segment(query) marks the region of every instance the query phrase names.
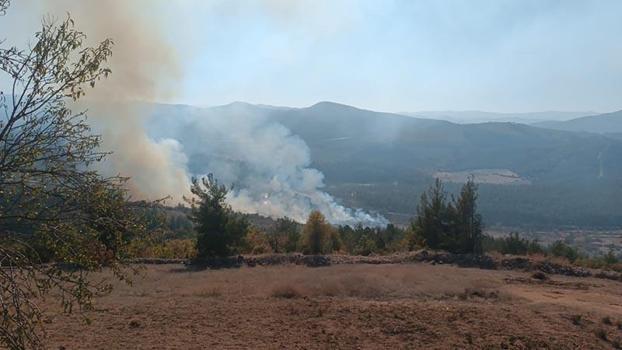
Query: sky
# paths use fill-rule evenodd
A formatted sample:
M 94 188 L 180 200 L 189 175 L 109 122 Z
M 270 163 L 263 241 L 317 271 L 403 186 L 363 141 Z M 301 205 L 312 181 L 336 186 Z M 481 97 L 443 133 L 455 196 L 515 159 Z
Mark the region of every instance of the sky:
M 616 0 L 338 0 L 148 0 L 127 0 L 127 16 L 134 16 L 149 24 L 150 30 L 159 33 L 177 59 L 180 70 L 174 93 L 159 101 L 205 106 L 225 104 L 234 101 L 298 107 L 308 106 L 320 101 L 333 101 L 370 109 L 394 112 L 428 110 L 478 110 L 499 112 L 568 111 L 590 111 L 607 112 L 622 109 L 622 1 Z M 5 44 L 23 45 L 36 29 L 45 13 L 61 14 L 72 9 L 77 0 L 14 0 L 8 14 L 0 19 L 0 38 L 8 39 Z M 78 28 L 84 22 L 88 28 L 89 16 L 111 16 L 94 5 L 93 12 L 83 11 L 74 14 Z

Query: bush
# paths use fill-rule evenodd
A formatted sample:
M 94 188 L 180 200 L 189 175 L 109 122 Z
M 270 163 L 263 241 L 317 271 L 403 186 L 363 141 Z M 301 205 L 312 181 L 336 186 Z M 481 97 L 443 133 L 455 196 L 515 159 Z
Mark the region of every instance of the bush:
M 132 242 L 130 248 L 131 256 L 135 258 L 150 258 L 173 259 L 190 259 L 195 258 L 197 254 L 195 240 L 189 239 L 171 239 L 163 242 L 155 243 L 149 240 L 136 240 Z
M 378 251 L 378 248 L 374 240 L 369 237 L 365 236 L 358 242 L 354 250 L 354 255 L 360 255 L 367 256 L 372 254 Z
M 245 243 L 243 253 L 252 254 L 264 254 L 273 252 L 273 251 L 268 241 L 268 237 L 265 233 L 254 227 L 251 227 L 246 235 L 245 239 Z
M 618 272 L 622 272 L 622 262 L 620 262 L 620 258 L 615 254 L 613 245 L 612 247 L 611 245 L 609 251 L 605 254 L 601 256 L 593 257 L 581 256 L 573 263 L 579 266 L 596 269 L 603 269 L 612 270 Z
M 556 241 L 549 247 L 549 251 L 552 256 L 558 257 L 562 257 L 567 259 L 571 262 L 575 262 L 580 256 L 580 255 L 577 249 L 570 246 L 561 241 Z
M 338 231 L 342 244 L 342 249 L 350 254 L 357 255 L 381 254 L 399 251 L 407 250 L 405 239 L 406 235 L 405 231 L 391 224 L 384 227 L 363 227 L 361 224 L 353 228 L 347 225 L 340 226 Z
M 285 252 L 289 253 L 298 251 L 300 239 L 300 224 L 287 217 L 277 219 L 275 228 L 269 233 L 267 239 L 272 251 L 276 253 L 280 253 Z
M 485 236 L 483 241 L 484 251 L 488 252 L 495 251 L 503 254 L 522 255 L 545 254 L 545 248 L 540 245 L 536 240 L 529 240 L 521 238 L 518 233 L 514 232 L 509 234 L 509 236 L 501 238 L 496 238 L 488 236 Z
M 272 297 L 278 298 L 291 299 L 298 298 L 302 297 L 302 293 L 299 290 L 299 289 L 289 285 L 281 285 L 273 289 L 272 294 L 271 292 Z

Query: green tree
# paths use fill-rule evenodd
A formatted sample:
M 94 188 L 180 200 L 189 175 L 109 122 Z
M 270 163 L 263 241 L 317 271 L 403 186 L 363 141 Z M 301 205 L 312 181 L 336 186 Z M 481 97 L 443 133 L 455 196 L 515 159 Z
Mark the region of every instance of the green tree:
M 287 217 L 277 219 L 275 227 L 268 235 L 268 240 L 271 247 L 272 251 L 276 253 L 291 252 L 297 251 L 300 238 L 300 231 L 299 224 L 293 220 Z
M 454 235 L 456 243 L 453 250 L 458 252 L 480 254 L 483 252 L 482 247 L 482 241 L 483 237 L 482 228 L 482 220 L 481 216 L 477 211 L 477 186 L 474 182 L 472 176 L 462 187 L 459 197 L 455 199 L 453 204 L 455 218 L 454 219 Z
M 566 244 L 563 241 L 559 240 L 551 244 L 549 248 L 551 255 L 558 257 L 563 257 L 567 259 L 571 262 L 576 261 L 580 256 L 578 250 Z
M 459 197 L 447 201 L 447 194 L 441 181 L 436 179 L 434 185 L 426 192 L 422 194 L 417 210 L 417 216 L 411 225 L 411 231 L 409 247 L 413 248 L 422 244 L 432 249 L 441 249 L 456 253 L 468 253 L 481 254 L 483 237 L 481 216 L 477 211 L 477 187 L 472 178 L 462 187 Z
M 45 21 L 28 49 L 0 48 L 0 81 L 12 81 L 0 95 L 0 316 L 0 342 L 9 349 L 44 348 L 38 329 L 42 312 L 35 301 L 46 295 L 58 297 L 68 312 L 76 305 L 83 309 L 90 307 L 93 296 L 108 290 L 109 285 L 89 278 L 89 272 L 109 265 L 119 278 L 126 278 L 122 263 L 127 254 L 128 240 L 147 232 L 142 214 L 147 203 L 130 203 L 124 187 L 125 178 L 102 178 L 92 167 L 107 155 L 99 150 L 100 137 L 91 133 L 83 112 L 74 113 L 67 106 L 67 100 L 79 100 L 91 86 L 110 73 L 105 62 L 111 54 L 112 41 L 106 40 L 94 47 L 83 47 L 86 35 L 76 30 L 70 17 L 59 23 Z M 8 10 L 8 1 L 0 0 L 0 15 Z M 75 267 L 71 269 L 62 268 L 68 265 Z
M 438 178 L 433 185 L 427 192 L 425 192 L 421 195 L 420 202 L 417 208 L 417 216 L 411 225 L 411 229 L 413 233 L 412 240 L 416 240 L 422 242 L 428 247 L 432 249 L 443 249 L 444 245 L 447 241 L 446 237 L 449 231 L 451 215 L 449 206 L 447 202 L 447 196 L 442 183 Z
M 225 201 L 229 189 L 225 186 L 218 183 L 211 173 L 200 180 L 196 178 L 192 179 L 191 191 L 194 196 L 185 200 L 192 206 L 189 218 L 194 224 L 197 235 L 197 249 L 199 258 L 219 256 L 228 256 L 237 253 L 243 244 L 245 236 L 248 231 L 249 225 L 241 216 L 237 215 Z
M 303 228 L 303 233 L 302 237 L 303 241 L 303 252 L 306 254 L 321 254 L 333 252 L 335 242 L 339 239 L 334 238 L 335 234 L 331 225 L 327 223 L 324 216 L 318 211 L 312 211 L 309 216 L 306 223 Z

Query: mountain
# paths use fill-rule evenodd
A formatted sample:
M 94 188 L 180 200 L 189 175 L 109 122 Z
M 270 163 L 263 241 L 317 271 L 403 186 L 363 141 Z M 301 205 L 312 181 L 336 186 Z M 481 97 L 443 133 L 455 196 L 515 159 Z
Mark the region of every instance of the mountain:
M 396 223 L 406 223 L 415 212 L 420 193 L 438 176 L 446 180 L 463 179 L 472 173 L 480 183 L 480 207 L 489 225 L 539 227 L 622 227 L 622 175 L 622 140 L 597 134 L 555 130 L 508 122 L 492 122 L 472 124 L 458 124 L 446 121 L 370 111 L 331 102 L 321 102 L 306 108 L 279 108 L 239 103 L 202 109 L 185 106 L 158 105 L 154 110 L 151 127 L 154 137 L 174 137 L 186 148 L 205 137 L 190 121 L 201 121 L 217 127 L 218 121 L 234 119 L 240 129 L 259 120 L 285 127 L 289 133 L 301 138 L 309 148 L 312 167 L 321 171 L 325 177 L 326 189 L 347 205 L 380 211 Z M 207 172 L 200 154 L 189 154 L 189 168 L 196 173 Z M 457 191 L 460 184 L 447 183 L 448 190 Z M 222 159 L 229 159 L 226 154 L 221 154 Z
M 587 132 L 605 134 L 618 134 L 622 133 L 622 110 L 620 111 L 603 114 L 587 116 L 566 121 L 552 121 L 537 123 L 533 125 L 535 126 L 552 129 L 579 132 Z
M 512 122 L 526 124 L 531 124 L 546 121 L 563 121 L 594 114 L 593 112 L 585 112 L 551 111 L 537 112 L 515 113 L 502 113 L 478 111 L 422 111 L 418 112 L 408 112 L 400 114 L 421 118 L 436 119 L 445 120 L 463 124 L 468 123 L 497 122 Z
M 586 135 L 545 129 L 512 123 L 486 123 L 461 125 L 445 121 L 414 118 L 393 114 L 369 111 L 339 104 L 324 102 L 306 108 L 270 113 L 270 118 L 282 124 L 305 140 L 311 149 L 313 163 L 324 172 L 328 182 L 378 182 L 409 181 L 414 174 L 431 175 L 437 171 L 462 171 L 472 169 L 509 169 L 537 184 L 582 182 L 595 180 L 599 177 L 601 163 L 597 157 L 604 159 L 605 175 L 615 177 L 622 176 L 622 167 L 612 160 L 621 154 L 620 143 L 598 135 Z

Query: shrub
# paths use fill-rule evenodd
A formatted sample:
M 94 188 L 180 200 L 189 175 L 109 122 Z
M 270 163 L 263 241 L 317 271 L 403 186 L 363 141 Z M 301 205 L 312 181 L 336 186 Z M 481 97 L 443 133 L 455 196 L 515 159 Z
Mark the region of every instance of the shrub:
M 295 298 L 299 298 L 302 296 L 298 289 L 291 286 L 279 286 L 274 289 L 272 293 L 272 297 L 279 298 L 291 299 Z
M 256 254 L 260 254 L 271 253 L 272 249 L 268 241 L 268 238 L 265 233 L 254 227 L 251 227 L 246 235 L 245 240 L 244 248 L 244 253 Z
M 485 236 L 483 241 L 484 251 L 490 252 L 491 251 L 496 251 L 503 254 L 522 255 L 526 255 L 541 254 L 545 252 L 545 248 L 538 243 L 537 240 L 529 240 L 521 238 L 518 233 L 512 232 L 507 237 L 497 238 Z
M 342 249 L 351 254 L 358 255 L 380 254 L 408 250 L 405 231 L 389 223 L 386 227 L 365 227 L 358 225 L 354 228 L 348 225 L 338 227 L 338 234 L 341 240 Z
M 583 322 L 582 315 L 578 314 L 571 316 L 571 320 L 573 324 L 579 326 L 583 324 Z
M 131 243 L 130 250 L 131 256 L 137 258 L 151 258 L 174 259 L 190 259 L 196 257 L 197 254 L 195 241 L 191 239 L 171 239 L 156 243 L 150 240 L 136 240 Z
M 567 259 L 571 262 L 575 262 L 580 256 L 580 255 L 577 249 L 570 246 L 561 241 L 555 241 L 549 248 L 550 254 L 556 257 L 562 257 Z
M 360 255 L 367 256 L 372 254 L 376 252 L 378 249 L 374 240 L 369 237 L 365 236 L 360 240 L 359 241 L 354 249 L 354 254 L 356 255 Z
M 286 252 L 288 253 L 297 251 L 300 239 L 300 224 L 287 217 L 277 219 L 275 228 L 267 234 L 267 239 L 272 251 L 278 253 Z

